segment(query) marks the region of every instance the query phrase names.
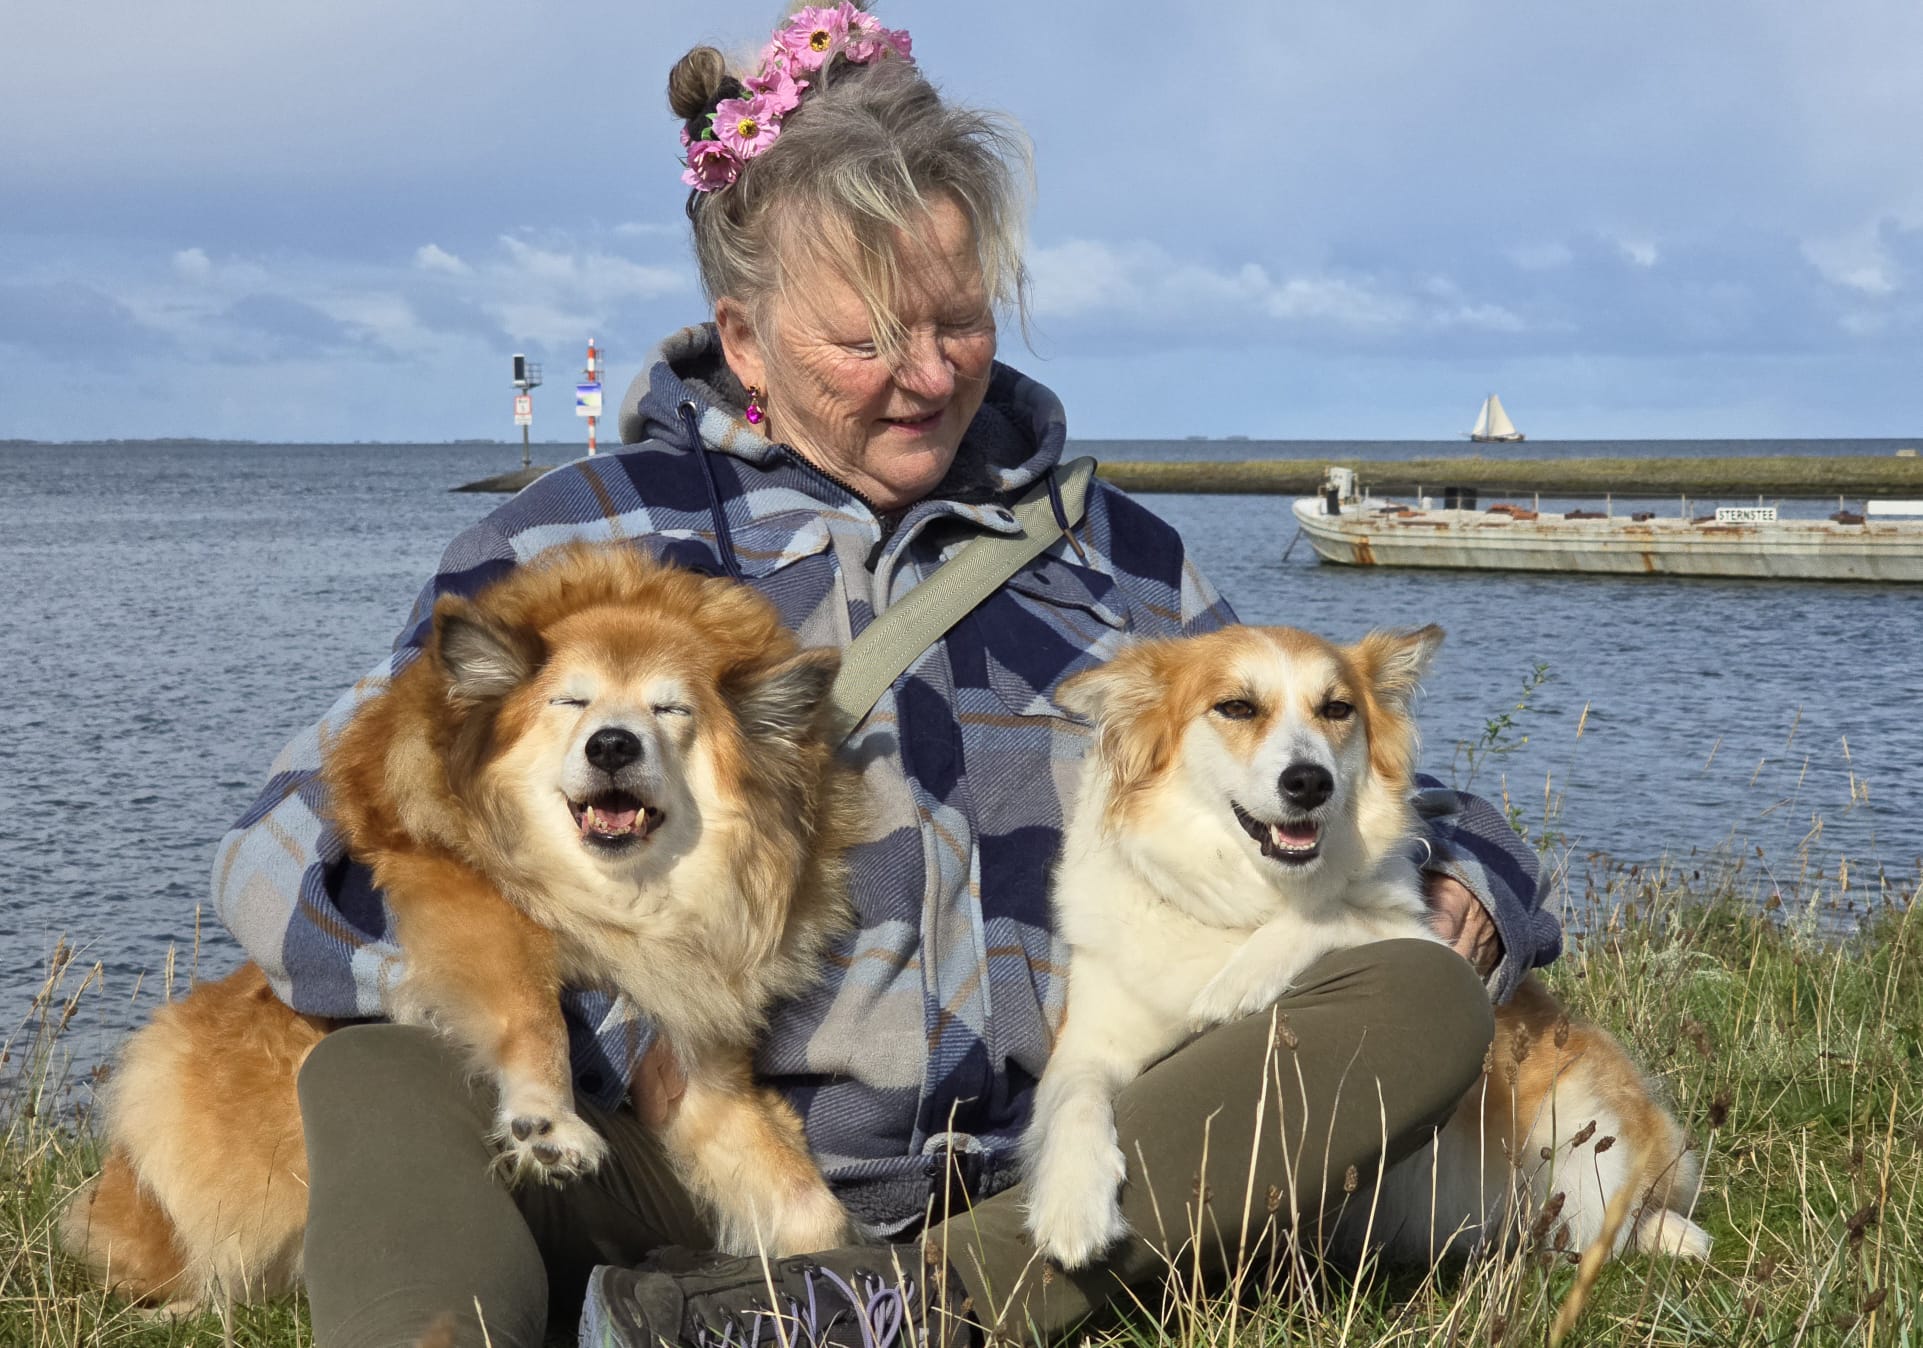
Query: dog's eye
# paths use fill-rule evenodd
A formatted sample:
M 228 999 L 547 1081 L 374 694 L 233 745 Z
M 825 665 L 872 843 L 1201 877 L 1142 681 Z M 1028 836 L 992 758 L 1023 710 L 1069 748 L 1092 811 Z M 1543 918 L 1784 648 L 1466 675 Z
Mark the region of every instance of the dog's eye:
M 692 708 L 682 704 L 671 703 L 655 704 L 651 709 L 656 716 L 680 716 L 687 717 L 693 714 Z
M 1342 721 L 1350 718 L 1354 710 L 1352 704 L 1336 699 L 1330 699 L 1323 704 L 1320 713 L 1323 718 L 1334 721 Z
M 549 705 L 561 707 L 580 708 L 585 708 L 588 704 L 585 699 L 566 697 L 557 697 L 550 699 Z
M 1257 713 L 1257 709 L 1251 702 L 1241 699 L 1229 699 L 1214 705 L 1213 711 L 1225 719 L 1238 721 L 1252 719 Z

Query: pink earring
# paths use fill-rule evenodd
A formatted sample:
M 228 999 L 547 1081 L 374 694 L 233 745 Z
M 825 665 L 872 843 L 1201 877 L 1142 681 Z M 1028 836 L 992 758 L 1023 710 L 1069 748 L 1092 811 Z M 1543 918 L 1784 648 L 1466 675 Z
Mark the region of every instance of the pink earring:
M 748 390 L 748 402 L 745 409 L 745 419 L 752 425 L 759 425 L 765 420 L 765 413 L 760 404 L 761 391 L 751 385 Z

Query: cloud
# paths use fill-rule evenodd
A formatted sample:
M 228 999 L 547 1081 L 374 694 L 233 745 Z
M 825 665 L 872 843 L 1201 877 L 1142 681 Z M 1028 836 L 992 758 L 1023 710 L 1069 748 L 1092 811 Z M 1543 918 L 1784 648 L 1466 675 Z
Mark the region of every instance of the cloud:
M 174 252 L 172 259 L 172 266 L 175 274 L 188 281 L 202 281 L 211 276 L 213 269 L 212 263 L 206 252 L 198 246 Z
M 473 269 L 460 258 L 431 242 L 417 248 L 413 260 L 414 266 L 420 270 L 458 276 L 470 275 Z
M 1647 240 L 1619 239 L 1616 244 L 1622 256 L 1634 265 L 1646 269 L 1654 267 L 1660 259 L 1660 254 L 1656 244 Z
M 106 357 L 119 357 L 138 352 L 165 350 L 169 344 L 165 335 L 142 323 L 127 305 L 91 285 L 71 280 L 0 284 L 0 345 L 48 355 L 67 365 L 80 365 Z
M 605 251 L 571 245 L 543 246 L 513 235 L 502 235 L 499 241 L 507 256 L 506 263 L 496 274 L 551 293 L 581 298 L 598 297 L 654 298 L 691 288 L 692 278 L 687 268 L 640 263 Z
M 228 307 L 220 317 L 252 340 L 246 349 L 256 359 L 338 353 L 350 350 L 359 345 L 357 333 L 348 325 L 306 302 L 283 295 L 257 294 L 244 297 Z
M 1829 235 L 1805 240 L 1801 248 L 1804 257 L 1830 285 L 1878 299 L 1891 296 L 1904 287 L 1907 278 L 1898 256 L 1908 251 L 1906 236 L 1923 239 L 1923 229 L 1911 229 L 1891 217 L 1881 217 Z
M 1253 260 L 1230 266 L 1180 259 L 1145 239 L 1118 243 L 1083 238 L 1035 249 L 1030 257 L 1037 319 L 1128 321 L 1149 329 L 1211 328 L 1253 338 L 1333 332 L 1362 339 L 1448 329 L 1518 332 L 1529 326 L 1521 315 L 1495 302 L 1467 300 L 1458 285 L 1444 275 L 1410 279 L 1322 271 L 1277 277 L 1268 265 Z

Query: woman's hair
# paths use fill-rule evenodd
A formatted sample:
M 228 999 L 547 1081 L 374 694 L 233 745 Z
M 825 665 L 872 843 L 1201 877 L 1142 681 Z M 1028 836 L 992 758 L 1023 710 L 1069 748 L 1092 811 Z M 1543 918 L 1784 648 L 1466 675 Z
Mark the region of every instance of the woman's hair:
M 808 76 L 810 86 L 772 144 L 743 165 L 737 180 L 719 190 L 691 192 L 687 205 L 703 287 L 711 303 L 726 295 L 745 304 L 757 329 L 763 328 L 768 300 L 786 290 L 805 295 L 807 272 L 830 265 L 846 276 L 864 302 L 878 347 L 892 353 L 902 335 L 893 302 L 900 270 L 894 236 L 943 199 L 952 198 L 972 225 L 987 293 L 998 310 L 1026 320 L 1026 276 L 1022 261 L 1023 210 L 1030 166 L 1028 139 L 1009 118 L 945 102 L 913 63 L 891 54 L 861 65 L 839 57 Z M 703 45 L 682 56 L 669 77 L 669 104 L 677 119 L 693 122 L 741 87 L 720 51 Z

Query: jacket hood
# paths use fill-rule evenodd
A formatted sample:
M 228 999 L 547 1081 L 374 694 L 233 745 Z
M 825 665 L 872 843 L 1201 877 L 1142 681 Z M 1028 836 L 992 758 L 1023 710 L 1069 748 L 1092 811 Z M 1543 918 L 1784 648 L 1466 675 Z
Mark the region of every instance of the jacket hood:
M 685 450 L 694 449 L 679 410 L 684 401 L 694 403 L 701 446 L 765 468 L 779 462 L 789 450 L 759 434 L 745 419 L 746 391 L 726 366 L 716 325 L 707 322 L 672 333 L 651 352 L 643 369 L 631 382 L 619 407 L 619 434 L 624 445 L 650 441 Z M 1058 398 L 1040 383 L 997 361 L 993 366 L 983 404 L 966 432 L 953 467 L 929 497 L 970 503 L 1016 495 L 1060 462 L 1066 438 L 1065 412 Z

